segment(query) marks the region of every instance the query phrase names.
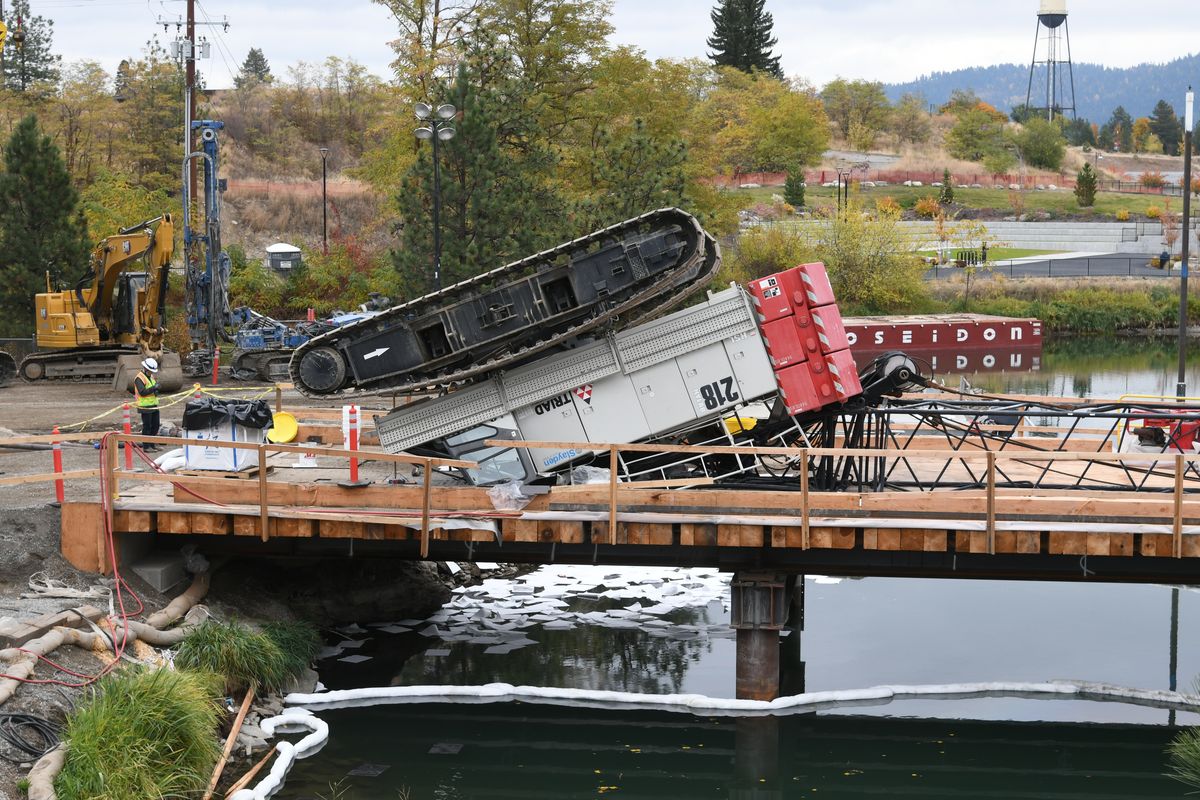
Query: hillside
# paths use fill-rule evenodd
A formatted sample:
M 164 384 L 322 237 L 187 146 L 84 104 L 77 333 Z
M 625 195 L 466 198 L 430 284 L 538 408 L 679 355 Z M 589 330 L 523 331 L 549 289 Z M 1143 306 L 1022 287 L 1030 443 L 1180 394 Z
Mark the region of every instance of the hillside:
M 1077 116 L 1102 124 L 1107 120 L 1116 106 L 1121 105 L 1134 117 L 1150 115 L 1157 100 L 1165 98 L 1175 106 L 1177 113 L 1182 113 L 1182 99 L 1187 88 L 1200 74 L 1200 52 L 1160 64 L 1143 64 L 1127 68 L 1111 68 L 1100 65 L 1076 63 L 1074 69 Z M 907 83 L 886 85 L 885 90 L 892 101 L 909 92 L 923 94 L 930 103 L 943 104 L 955 89 L 971 89 L 982 99 L 1005 111 L 1025 101 L 1029 78 L 1029 65 L 1007 64 L 932 73 Z

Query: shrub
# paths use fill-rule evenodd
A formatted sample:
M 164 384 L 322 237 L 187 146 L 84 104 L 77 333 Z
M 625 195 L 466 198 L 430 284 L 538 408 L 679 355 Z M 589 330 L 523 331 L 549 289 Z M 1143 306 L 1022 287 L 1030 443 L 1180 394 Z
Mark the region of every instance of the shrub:
M 1195 194 L 1200 195 L 1200 178 L 1195 178 L 1197 179 L 1193 179 L 1192 186 L 1192 192 Z
M 947 167 L 943 171 L 942 185 L 938 198 L 938 202 L 942 205 L 948 205 L 954 203 L 954 193 L 951 174 Z
M 1117 209 L 1115 216 L 1116 220 L 1122 222 L 1126 222 L 1130 220 L 1131 216 L 1130 212 L 1126 209 Z
M 1160 172 L 1152 171 L 1142 172 L 1139 180 L 1142 186 L 1148 188 L 1163 188 L 1166 184 L 1166 177 Z
M 918 216 L 927 219 L 933 219 L 940 211 L 940 205 L 935 197 L 931 196 L 926 196 L 919 198 L 913 209 Z
M 1146 208 L 1145 214 L 1148 219 L 1162 219 L 1163 212 L 1161 208 L 1157 206 L 1150 206 Z
M 784 189 L 784 198 L 787 203 L 796 208 L 800 208 L 804 206 L 805 202 L 805 175 L 802 168 L 794 168 L 788 171 Z
M 1097 176 L 1090 164 L 1086 163 L 1077 175 L 1074 193 L 1080 207 L 1090 207 L 1094 205 L 1097 186 Z
M 876 210 L 882 213 L 899 214 L 901 210 L 900 204 L 891 196 L 884 196 L 876 199 L 875 204 Z
M 68 719 L 65 736 L 69 744 L 65 765 L 55 782 L 57 797 L 103 800 L 197 796 L 204 790 L 220 749 L 215 733 L 222 711 L 216 702 L 220 679 L 210 673 L 161 670 L 149 671 L 139 666 L 111 674 L 97 683 L 90 697 L 80 703 Z
M 805 236 L 795 227 L 778 225 L 758 227 L 745 231 L 738 239 L 735 246 L 724 261 L 717 283 L 727 283 L 731 281 L 742 283 L 817 259 L 815 249 Z
M 175 656 L 175 664 L 182 669 L 197 669 L 216 673 L 224 678 L 226 691 L 237 692 L 255 684 L 268 691 L 278 690 L 309 665 L 317 647 L 315 633 L 303 634 L 297 626 L 280 623 L 258 633 L 239 623 L 224 624 L 208 621 L 196 627 L 180 644 Z

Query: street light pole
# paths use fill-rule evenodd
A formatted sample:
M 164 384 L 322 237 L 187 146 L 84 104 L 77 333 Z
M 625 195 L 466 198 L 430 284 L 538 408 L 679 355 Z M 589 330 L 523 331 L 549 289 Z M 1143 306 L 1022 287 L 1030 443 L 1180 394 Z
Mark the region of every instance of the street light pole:
M 325 147 L 319 148 L 322 159 L 322 215 L 323 223 L 322 230 L 323 254 L 328 256 L 327 229 L 327 174 L 326 165 L 329 148 Z
M 1188 280 L 1190 240 L 1191 236 L 1190 209 L 1194 93 L 1189 85 L 1185 100 L 1184 130 L 1183 219 L 1183 234 L 1181 254 L 1180 304 L 1179 321 L 1177 399 L 1181 401 L 1186 397 L 1186 363 L 1188 312 Z
M 433 275 L 434 291 L 440 291 L 442 287 L 441 278 L 440 186 L 440 161 L 438 153 L 439 141 L 448 141 L 454 138 L 456 132 L 451 122 L 457 113 L 455 106 L 448 104 L 440 104 L 435 110 L 427 103 L 417 103 L 415 109 L 416 118 L 427 124 L 416 129 L 415 134 L 418 139 L 431 140 L 433 164 L 433 201 L 432 205 L 433 227 Z

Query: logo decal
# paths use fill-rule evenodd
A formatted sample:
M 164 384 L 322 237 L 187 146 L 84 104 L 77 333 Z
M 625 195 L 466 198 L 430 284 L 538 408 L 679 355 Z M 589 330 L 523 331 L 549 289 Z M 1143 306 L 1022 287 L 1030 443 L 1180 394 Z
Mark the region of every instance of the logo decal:
M 593 388 L 592 384 L 586 384 L 575 389 L 576 396 L 582 401 L 590 406 L 592 396 Z

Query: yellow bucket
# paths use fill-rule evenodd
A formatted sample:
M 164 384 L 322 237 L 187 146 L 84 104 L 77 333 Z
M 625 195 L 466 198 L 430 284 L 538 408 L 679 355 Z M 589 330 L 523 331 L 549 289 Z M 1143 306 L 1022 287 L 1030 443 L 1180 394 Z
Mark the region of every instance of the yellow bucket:
M 266 437 L 273 443 L 282 444 L 294 441 L 298 433 L 298 424 L 296 418 L 288 412 L 279 411 L 273 414 L 273 424 Z

